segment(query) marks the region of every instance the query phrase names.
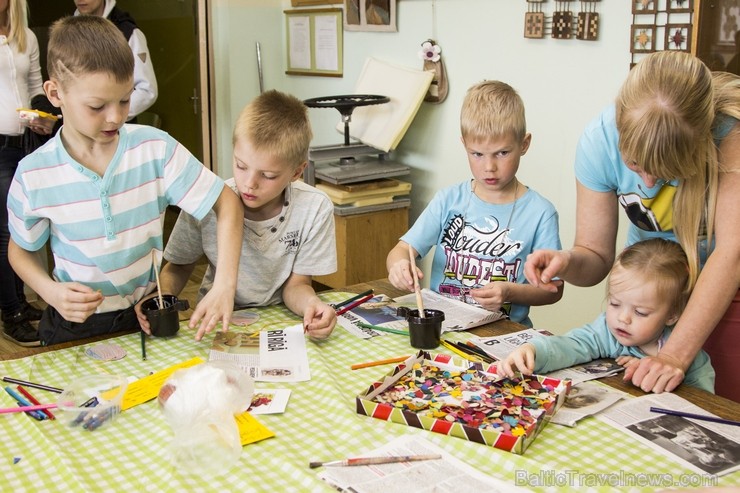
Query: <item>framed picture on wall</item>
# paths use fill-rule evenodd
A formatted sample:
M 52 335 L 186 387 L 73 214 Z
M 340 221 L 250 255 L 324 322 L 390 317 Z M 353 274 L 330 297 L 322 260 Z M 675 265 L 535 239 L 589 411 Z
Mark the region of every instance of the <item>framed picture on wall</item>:
M 320 9 L 288 10 L 284 11 L 286 17 L 287 51 L 287 69 L 285 73 L 289 75 L 307 75 L 333 77 L 343 77 L 343 45 L 342 10 L 338 8 L 332 9 Z
M 635 24 L 632 25 L 631 48 L 631 53 L 648 53 L 656 51 L 656 25 L 645 25 Z
M 397 32 L 396 13 L 396 0 L 344 0 L 345 5 L 344 28 L 348 31 L 362 31 L 393 32 Z

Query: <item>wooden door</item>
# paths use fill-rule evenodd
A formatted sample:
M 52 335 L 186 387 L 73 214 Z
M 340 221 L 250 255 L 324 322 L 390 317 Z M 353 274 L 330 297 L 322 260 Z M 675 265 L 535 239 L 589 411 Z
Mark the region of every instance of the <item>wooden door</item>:
M 147 111 L 155 113 L 161 118 L 161 127 L 186 147 L 208 167 L 213 169 L 210 140 L 208 78 L 207 52 L 208 48 L 206 21 L 209 6 L 207 0 L 119 0 L 115 3 L 119 8 L 130 13 L 146 37 L 158 84 L 158 99 Z M 47 28 L 55 19 L 75 13 L 75 6 L 73 0 L 29 0 L 30 24 L 39 39 L 41 62 L 45 72 L 45 48 L 48 41 Z

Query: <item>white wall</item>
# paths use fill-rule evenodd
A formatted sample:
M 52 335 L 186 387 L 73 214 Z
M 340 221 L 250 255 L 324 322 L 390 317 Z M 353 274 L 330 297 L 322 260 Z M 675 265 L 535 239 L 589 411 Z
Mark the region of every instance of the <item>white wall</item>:
M 284 9 L 291 9 L 290 1 L 250 0 L 215 0 L 214 8 L 217 108 L 220 133 L 218 145 L 222 174 L 229 177 L 230 127 L 243 105 L 259 93 L 254 42 L 261 42 L 265 87 L 287 91 L 303 99 L 351 92 L 367 56 L 419 69 L 423 66 L 417 55 L 421 43 L 432 36 L 441 47 L 450 86 L 447 100 L 439 105 L 424 103 L 393 157 L 411 166 L 412 198 L 411 218 L 412 222 L 438 189 L 470 177 L 467 163 L 459 138 L 459 109 L 467 87 L 483 79 L 502 79 L 518 90 L 525 102 L 529 130 L 533 135 L 533 143 L 520 168 L 519 179 L 551 200 L 560 212 L 561 240 L 566 248 L 573 243 L 575 214 L 575 182 L 572 165 L 577 140 L 585 124 L 612 101 L 629 68 L 630 3 L 622 1 L 599 2 L 597 6 L 601 19 L 599 41 L 527 39 L 522 36 L 527 2 L 510 0 L 435 0 L 436 24 L 433 20 L 433 0 L 398 0 L 398 33 L 344 32 L 344 78 L 285 76 L 286 61 Z M 604 290 L 602 285 L 590 288 L 566 287 L 564 299 L 554 306 L 532 308 L 534 326 L 560 332 L 592 320 L 601 309 Z M 339 113 L 330 109 L 310 109 L 316 145 L 342 142 L 334 129 Z M 548 14 L 554 7 L 554 1 L 542 4 Z M 572 2 L 573 9 L 578 11 L 578 2 Z

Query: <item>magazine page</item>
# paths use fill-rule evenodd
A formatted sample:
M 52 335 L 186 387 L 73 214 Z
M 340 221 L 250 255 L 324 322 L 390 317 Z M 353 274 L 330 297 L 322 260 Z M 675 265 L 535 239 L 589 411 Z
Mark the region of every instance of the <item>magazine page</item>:
M 396 315 L 396 305 L 393 299 L 381 294 L 373 297 L 364 303 L 338 315 L 337 318 L 337 323 L 346 330 L 357 337 L 364 339 L 368 339 L 379 336 L 388 335 L 388 333 L 378 329 L 374 329 L 368 326 L 380 327 L 392 330 L 408 331 L 408 324 L 405 318 L 400 316 Z
M 631 434 L 650 447 L 700 473 L 721 476 L 740 469 L 740 427 L 660 413 L 652 412 L 651 407 L 707 416 L 716 416 L 673 393 L 647 395 L 627 400 L 599 414 L 598 418 Z
M 547 375 L 561 380 L 566 379 L 571 379 L 574 385 L 590 380 L 612 376 L 624 371 L 624 367 L 616 363 L 615 360 L 608 358 L 593 360 L 587 363 L 577 365 L 548 373 Z
M 246 332 L 232 331 L 216 333 L 209 355 L 209 360 L 228 360 L 234 362 L 251 376 L 255 381 L 274 382 L 297 382 L 310 380 L 310 373 L 304 333 L 302 324 L 279 329 Z
M 577 385 L 572 386 L 570 391 L 563 404 L 557 412 L 551 417 L 551 423 L 572 427 L 576 426 L 576 422 L 588 416 L 594 415 L 606 409 L 625 397 L 626 394 L 609 386 L 594 382 L 584 382 Z
M 367 453 L 363 457 L 422 455 L 440 454 L 442 458 L 433 460 L 376 465 L 326 467 L 317 476 L 339 491 L 358 493 L 428 493 L 442 491 L 462 491 L 514 493 L 530 491 L 482 473 L 431 442 L 415 435 L 405 435 L 395 439 L 383 446 Z
M 459 300 L 450 298 L 425 288 L 421 290 L 422 298 L 425 308 L 439 310 L 445 313 L 445 320 L 442 325 L 442 332 L 461 331 L 465 330 L 506 318 L 505 314 L 499 311 L 493 312 L 484 309 L 478 306 L 468 304 Z M 394 299 L 399 306 L 407 306 L 417 308 L 415 292 Z
M 483 350 L 493 358 L 497 360 L 501 360 L 505 358 L 521 345 L 526 343 L 535 337 L 543 337 L 549 334 L 533 329 L 527 329 L 499 336 L 483 337 L 471 337 L 470 341 Z

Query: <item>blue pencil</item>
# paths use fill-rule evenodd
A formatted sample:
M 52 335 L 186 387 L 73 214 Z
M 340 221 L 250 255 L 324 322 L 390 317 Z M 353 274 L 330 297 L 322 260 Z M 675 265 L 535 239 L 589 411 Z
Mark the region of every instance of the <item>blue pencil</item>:
M 735 421 L 717 417 L 704 415 L 685 412 L 654 407 L 650 407 L 651 412 L 664 414 L 707 421 L 724 424 L 736 426 L 740 426 L 740 422 Z

